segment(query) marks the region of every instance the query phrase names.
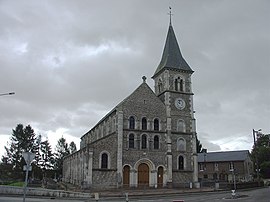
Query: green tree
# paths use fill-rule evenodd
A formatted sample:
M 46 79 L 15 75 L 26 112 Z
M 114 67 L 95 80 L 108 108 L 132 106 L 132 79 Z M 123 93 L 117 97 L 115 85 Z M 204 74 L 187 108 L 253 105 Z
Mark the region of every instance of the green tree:
M 73 140 L 69 145 L 70 154 L 75 153 L 77 150 L 76 145 Z
M 260 164 L 260 172 L 263 178 L 268 179 L 270 178 L 270 161 L 266 161 Z
M 198 139 L 196 135 L 196 143 L 197 153 L 202 153 L 203 150 L 202 145 Z
M 34 152 L 35 150 L 34 146 L 36 138 L 34 131 L 30 125 L 29 125 L 25 127 L 21 124 L 18 124 L 15 129 L 12 130 L 12 134 L 10 140 L 9 147 L 5 145 L 6 154 L 7 155 L 3 157 L 6 158 L 6 162 L 11 164 L 13 169 L 12 170 L 15 178 L 22 178 L 23 176 L 23 167 L 25 164 L 25 162 L 22 156 L 23 151 L 24 152 Z
M 35 153 L 35 158 L 34 163 L 35 165 L 39 165 L 40 164 L 41 156 L 41 152 L 40 154 L 42 136 L 41 135 L 37 135 L 35 142 L 33 146 L 33 153 Z
M 35 157 L 33 162 L 32 165 L 32 177 L 33 179 L 37 178 L 41 179 L 42 177 L 42 171 L 40 167 L 41 155 L 40 150 L 42 137 L 41 135 L 37 135 L 34 145 L 33 153 L 35 153 Z
M 58 175 L 59 176 L 57 177 L 62 176 L 63 162 L 64 157 L 68 156 L 70 153 L 69 146 L 68 148 L 68 143 L 67 143 L 65 138 L 61 137 L 58 141 L 56 146 L 55 161 L 55 169 Z
M 3 180 L 8 180 L 12 178 L 13 177 L 12 174 L 12 164 L 8 162 L 8 158 L 3 156 L 2 157 L 0 165 L 0 179 Z
M 269 134 L 263 134 L 261 133 L 257 135 L 257 138 L 255 143 L 253 146 L 252 152 L 251 153 L 253 161 L 256 163 L 258 162 L 258 169 L 259 167 L 260 174 L 262 177 L 266 177 L 270 175 L 269 171 L 270 169 L 270 139 Z M 256 170 L 256 165 L 255 168 Z
M 51 146 L 48 140 L 44 140 L 46 141 L 41 142 L 41 164 L 40 162 L 41 169 L 45 170 L 49 170 L 53 168 L 54 166 L 54 154 L 53 154 Z

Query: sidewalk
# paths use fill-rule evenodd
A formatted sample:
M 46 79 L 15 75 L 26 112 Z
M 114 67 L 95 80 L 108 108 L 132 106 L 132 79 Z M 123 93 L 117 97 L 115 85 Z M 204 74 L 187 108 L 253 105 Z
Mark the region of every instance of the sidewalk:
M 37 188 L 27 187 L 27 195 L 30 196 L 52 197 L 63 198 L 94 198 L 95 193 L 98 193 L 99 197 L 105 198 L 116 197 L 125 197 L 127 193 L 129 197 L 133 197 L 145 195 L 143 196 L 154 196 L 170 194 L 171 195 L 176 194 L 191 193 L 212 192 L 215 190 L 212 188 L 191 189 L 185 188 L 147 188 L 143 189 L 135 188 L 124 188 L 105 190 L 98 189 L 80 190 L 54 190 L 41 188 Z M 23 195 L 23 187 L 17 187 L 0 185 L 0 195 Z
M 142 195 L 147 196 L 158 195 L 175 194 L 192 193 L 209 192 L 213 192 L 214 190 L 213 188 L 209 188 L 193 189 L 182 189 L 170 188 L 172 189 L 167 188 L 163 188 L 159 189 L 160 188 L 154 189 L 155 188 L 143 189 L 139 189 L 133 188 L 135 189 L 123 189 L 107 190 L 101 191 L 103 190 L 92 190 L 91 193 L 92 194 L 98 193 L 100 197 L 124 197 L 127 192 L 128 196 L 140 196 Z

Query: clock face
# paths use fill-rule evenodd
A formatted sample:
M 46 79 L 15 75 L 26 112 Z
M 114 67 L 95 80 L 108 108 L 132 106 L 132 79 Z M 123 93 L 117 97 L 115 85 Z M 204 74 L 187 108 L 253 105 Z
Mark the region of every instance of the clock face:
M 185 108 L 185 101 L 181 98 L 176 98 L 175 100 L 175 104 L 176 108 L 181 110 Z

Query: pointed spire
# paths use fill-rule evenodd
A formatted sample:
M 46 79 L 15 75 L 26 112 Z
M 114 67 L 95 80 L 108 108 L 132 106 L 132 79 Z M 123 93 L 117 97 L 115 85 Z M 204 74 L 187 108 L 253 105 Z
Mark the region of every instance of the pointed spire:
M 159 73 L 162 69 L 167 68 L 181 70 L 186 71 L 193 72 L 193 71 L 187 63 L 183 57 L 180 50 L 174 31 L 172 25 L 171 21 L 171 17 L 172 13 L 171 12 L 171 7 L 170 10 L 170 14 L 169 12 L 170 18 L 170 22 L 166 40 L 162 56 L 160 63 L 155 72 L 153 77 Z

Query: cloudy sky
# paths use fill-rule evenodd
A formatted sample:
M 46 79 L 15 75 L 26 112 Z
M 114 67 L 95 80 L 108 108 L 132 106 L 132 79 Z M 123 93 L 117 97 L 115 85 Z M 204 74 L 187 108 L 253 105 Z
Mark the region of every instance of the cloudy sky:
M 141 84 L 143 75 L 147 76 L 149 86 L 154 87 L 151 77 L 160 61 L 169 23 L 168 6 L 172 6 L 173 18 L 173 25 L 183 56 L 195 72 L 192 77 L 198 136 L 207 151 L 252 149 L 252 129 L 261 129 L 266 133 L 270 132 L 269 116 L 270 112 L 270 28 L 269 24 L 270 14 L 270 1 L 266 0 L 119 0 L 108 1 L 104 0 L 46 0 L 40 1 L 32 0 L 0 0 L 0 93 L 15 92 L 14 96 L 0 96 L 0 155 L 4 154 L 4 147 L 17 124 L 31 125 L 37 134 L 49 139 L 53 146 L 62 135 L 69 141 L 75 141 L 79 148 L 79 138 L 107 113 Z

